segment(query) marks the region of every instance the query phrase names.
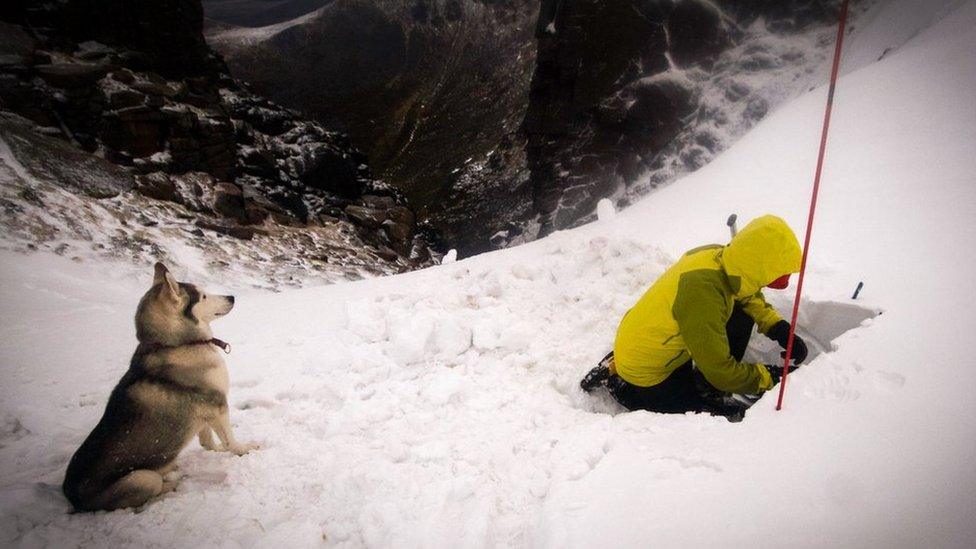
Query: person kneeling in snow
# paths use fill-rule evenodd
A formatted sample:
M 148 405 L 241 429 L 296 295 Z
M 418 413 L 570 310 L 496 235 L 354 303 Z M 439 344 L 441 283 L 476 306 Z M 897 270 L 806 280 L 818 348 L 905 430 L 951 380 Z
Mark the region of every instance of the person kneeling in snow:
M 786 348 L 791 327 L 765 300 L 761 291 L 763 287 L 786 289 L 790 274 L 800 271 L 801 249 L 794 233 L 782 219 L 769 215 L 753 220 L 726 245 L 703 246 L 689 251 L 660 277 L 625 315 L 618 328 L 613 351 L 580 382 L 586 392 L 605 384 L 613 397 L 626 408 L 669 413 L 706 412 L 735 419 L 741 418 L 744 407 L 731 404 L 724 393 L 753 394 L 768 390 L 781 379 L 783 366 L 741 362 L 755 324 L 759 331 Z M 807 357 L 807 347 L 795 334 L 792 357 L 797 365 Z

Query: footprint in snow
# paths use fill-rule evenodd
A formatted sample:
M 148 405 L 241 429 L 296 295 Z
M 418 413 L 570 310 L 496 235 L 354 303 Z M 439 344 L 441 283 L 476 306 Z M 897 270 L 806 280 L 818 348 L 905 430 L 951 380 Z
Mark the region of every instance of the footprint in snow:
M 20 419 L 11 415 L 4 414 L 0 423 L 0 441 L 16 441 L 33 433 L 23 425 Z M 0 447 L 4 447 L 1 443 Z
M 850 379 L 847 375 L 837 374 L 806 386 L 803 393 L 810 398 L 821 400 L 826 400 L 838 402 L 848 402 L 857 400 L 861 394 L 851 385 L 853 385 Z
M 903 388 L 906 380 L 905 376 L 897 373 L 882 371 L 880 370 L 873 373 L 873 382 L 876 389 L 884 392 L 893 393 Z

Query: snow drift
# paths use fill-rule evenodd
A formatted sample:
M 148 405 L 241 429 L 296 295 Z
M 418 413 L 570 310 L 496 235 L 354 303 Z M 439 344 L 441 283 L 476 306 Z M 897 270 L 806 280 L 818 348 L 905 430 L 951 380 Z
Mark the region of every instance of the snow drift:
M 710 416 L 625 413 L 605 398 L 582 395 L 576 382 L 610 345 L 618 318 L 678 254 L 695 245 L 728 239 L 723 221 L 733 211 L 744 221 L 772 211 L 803 231 L 826 88 L 819 88 L 781 108 L 710 165 L 603 221 L 520 247 L 395 277 L 281 293 L 238 293 L 238 308 L 214 326 L 218 336 L 233 343 L 231 403 L 237 436 L 263 448 L 242 458 L 204 452 L 194 444 L 180 457 L 185 478 L 178 489 L 138 513 L 71 514 L 58 488 L 67 459 L 94 424 L 134 345 L 131 315 L 152 274 L 40 255 L 3 257 L 0 290 L 5 320 L 0 331 L 2 419 L 0 435 L 0 529 L 3 543 L 20 545 L 487 546 L 591 547 L 596 546 L 969 546 L 976 532 L 974 366 L 966 335 L 976 329 L 976 297 L 969 287 L 976 251 L 976 134 L 976 1 L 944 1 L 923 13 L 906 0 L 879 5 L 874 21 L 901 29 L 898 41 L 857 39 L 885 32 L 867 23 L 852 38 L 848 59 L 874 59 L 840 80 L 805 296 L 803 326 L 823 351 L 793 376 L 783 412 L 766 396 L 737 425 Z M 792 300 L 788 291 L 768 294 L 784 310 Z M 859 280 L 866 284 L 858 302 L 849 299 Z

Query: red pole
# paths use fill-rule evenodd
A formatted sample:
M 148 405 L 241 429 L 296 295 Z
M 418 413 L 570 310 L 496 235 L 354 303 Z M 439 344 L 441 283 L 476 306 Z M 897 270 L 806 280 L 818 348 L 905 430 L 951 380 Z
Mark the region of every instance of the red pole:
M 849 0 L 843 0 L 840 13 L 838 32 L 836 41 L 827 102 L 824 119 L 810 207 L 799 276 L 793 309 L 788 340 L 784 362 L 784 368 L 777 402 L 776 410 L 781 410 L 787 382 L 789 363 L 792 357 L 792 353 L 799 307 L 804 280 L 817 201 L 823 166 L 836 83 L 839 69 L 844 33 L 848 11 Z

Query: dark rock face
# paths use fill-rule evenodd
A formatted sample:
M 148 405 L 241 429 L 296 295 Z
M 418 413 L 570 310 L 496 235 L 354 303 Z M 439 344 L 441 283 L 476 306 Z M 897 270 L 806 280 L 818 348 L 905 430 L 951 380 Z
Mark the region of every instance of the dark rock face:
M 202 35 L 203 11 L 199 0 L 159 0 L 134 2 L 127 0 L 70 0 L 63 11 L 59 11 L 59 27 L 65 30 L 70 38 L 79 43 L 91 40 L 113 47 L 118 47 L 139 52 L 146 61 L 150 70 L 168 77 L 214 75 L 223 68 L 218 58 L 212 54 Z
M 835 21 L 838 13 L 839 2 L 835 0 L 727 0 L 721 3 L 722 9 L 737 19 L 744 22 L 751 22 L 760 17 L 766 17 L 773 26 L 775 30 L 784 31 L 799 29 L 815 23 Z
M 729 45 L 730 39 L 728 26 L 722 20 L 722 13 L 705 4 L 693 2 L 682 2 L 676 4 L 667 17 L 666 23 L 669 45 L 669 52 L 674 62 L 680 66 L 688 66 L 698 63 L 709 65 Z
M 525 141 L 515 136 L 505 136 L 485 159 L 467 164 L 459 170 L 449 196 L 426 209 L 438 233 L 431 238 L 444 240 L 442 247 L 457 248 L 461 254 L 474 254 L 504 247 L 511 243 L 531 240 L 535 236 L 525 229 L 536 217 L 532 209 L 532 196 L 525 152 Z
M 694 109 L 691 87 L 679 78 L 653 78 L 648 75 L 665 74 L 675 62 L 709 64 L 731 40 L 718 12 L 699 2 L 668 3 L 629 1 L 607 3 L 597 0 L 559 3 L 548 22 L 540 18 L 538 29 L 539 54 L 528 110 L 522 129 L 528 140 L 528 158 L 532 176 L 534 207 L 542 219 L 541 234 L 566 226 L 594 210 L 597 201 L 637 174 L 641 149 L 660 149 L 684 127 L 680 119 Z
M 358 179 L 358 170 L 354 159 L 344 152 L 325 146 L 320 146 L 310 151 L 307 160 L 301 168 L 301 181 L 307 186 L 328 191 L 345 198 L 355 199 L 361 195 L 363 189 Z
M 156 2 L 74 0 L 28 3 L 10 11 L 9 21 L 0 25 L 0 108 L 32 122 L 33 130 L 21 123 L 4 128 L 5 133 L 31 132 L 59 138 L 57 155 L 72 160 L 82 170 L 47 176 L 43 165 L 30 168 L 89 196 L 114 196 L 132 188 L 145 197 L 176 203 L 199 215 L 194 225 L 247 240 L 261 232 L 253 226 L 272 222 L 289 227 L 322 226 L 322 217 L 355 225 L 362 242 L 377 249 L 398 250 L 386 259 L 406 267 L 430 261 L 425 242 L 414 222 L 397 222 L 395 229 L 383 230 L 382 222 L 410 211 L 402 194 L 373 178 L 366 156 L 354 148 L 347 138 L 255 94 L 232 79 L 202 38 L 202 12 L 199 0 L 167 0 Z M 379 222 L 345 213 L 354 207 L 375 209 L 383 219 Z M 84 180 L 90 174 L 111 170 L 113 185 Z M 367 206 L 364 194 L 374 198 Z
M 500 178 L 520 179 L 525 166 L 487 166 L 492 155 L 513 141 L 526 108 L 535 50 L 532 26 L 539 4 L 534 0 L 449 1 L 445 0 L 334 0 L 308 20 L 261 41 L 237 40 L 225 28 L 215 27 L 209 37 L 212 45 L 223 53 L 233 71 L 256 90 L 282 104 L 301 110 L 327 126 L 346 130 L 353 145 L 366 152 L 377 175 L 397 188 L 422 212 L 422 225 L 450 235 L 448 242 L 469 252 L 487 250 L 488 238 L 511 219 L 496 220 L 494 212 L 518 210 L 512 199 L 512 188 L 501 189 L 488 200 L 482 193 L 484 186 L 501 187 Z M 229 15 L 221 16 L 219 0 L 205 0 L 207 12 L 225 24 L 235 22 Z M 466 203 L 466 215 L 454 208 L 458 202 Z
M 150 174 L 136 177 L 136 190 L 145 196 L 158 200 L 172 202 L 178 202 L 177 188 L 169 176 L 161 172 L 155 172 Z
M 699 96 L 713 75 L 730 67 L 717 65 L 721 55 L 742 38 L 744 28 L 760 16 L 766 18 L 768 27 L 786 32 L 827 20 L 835 14 L 834 3 L 828 0 L 683 1 L 622 0 L 618 2 L 544 0 L 536 27 L 538 42 L 537 63 L 522 131 L 526 139 L 534 210 L 540 221 L 539 235 L 571 226 L 592 215 L 598 200 L 634 183 L 638 177 L 654 168 L 659 155 L 689 129 L 689 116 L 706 117 Z M 686 169 L 696 169 L 704 163 L 716 139 L 706 134 L 693 137 L 701 145 L 684 149 L 679 155 Z M 784 59 L 751 51 L 735 70 L 760 71 L 776 68 Z M 766 115 L 769 105 L 761 98 L 751 98 L 744 116 L 754 121 Z M 751 91 L 742 83 L 728 82 L 727 96 L 740 99 Z
M 760 40 L 750 50 L 743 45 L 758 39 L 749 26 L 762 17 L 761 33 L 797 33 L 830 21 L 836 14 L 837 0 L 467 0 L 319 0 L 319 10 L 274 35 L 249 35 L 226 25 L 258 26 L 262 17 L 235 18 L 224 9 L 232 0 L 205 0 L 205 6 L 217 20 L 207 37 L 226 57 L 230 66 L 261 92 L 330 126 L 347 130 L 352 143 L 369 154 L 374 169 L 418 205 L 418 230 L 436 233 L 444 245 L 471 254 L 532 239 L 556 229 L 574 226 L 592 217 L 597 201 L 605 196 L 624 203 L 636 189 L 660 184 L 680 171 L 698 169 L 728 144 L 724 139 L 765 116 L 772 105 L 736 73 L 774 73 L 808 61 L 802 52 L 774 51 Z M 713 104 L 711 92 L 716 89 L 732 107 Z

